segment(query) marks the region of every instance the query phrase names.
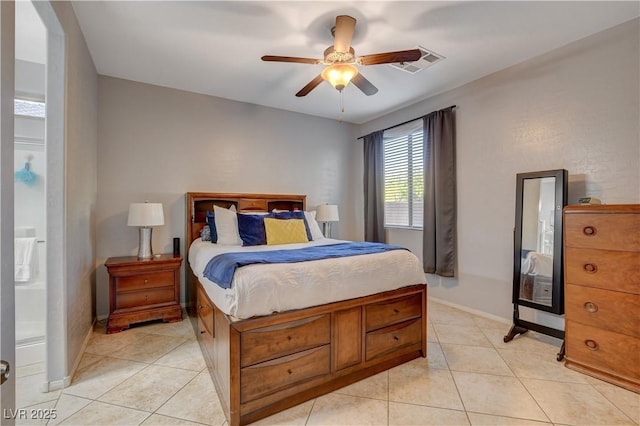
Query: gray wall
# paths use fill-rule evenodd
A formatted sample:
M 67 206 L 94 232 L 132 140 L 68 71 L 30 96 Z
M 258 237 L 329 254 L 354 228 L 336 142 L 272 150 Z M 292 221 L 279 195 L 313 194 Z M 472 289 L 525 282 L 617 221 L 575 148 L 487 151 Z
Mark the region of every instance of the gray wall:
M 361 135 L 455 104 L 457 133 L 458 255 L 457 279 L 450 279 L 428 276 L 430 296 L 507 318 L 511 315 L 512 260 L 515 201 L 515 177 L 516 173 L 561 168 L 569 170 L 569 202 L 575 204 L 580 196 L 595 196 L 608 203 L 640 203 L 639 76 L 639 19 L 631 21 L 421 102 L 360 126 L 357 133 Z M 390 230 L 390 242 L 401 243 L 421 253 L 421 232 Z M 358 205 L 362 203 L 361 194 L 356 193 Z M 358 174 L 363 169 L 360 159 Z
M 331 120 L 157 86 L 101 76 L 99 80 L 98 161 L 98 201 L 96 215 L 97 245 L 97 314 L 100 319 L 108 315 L 108 276 L 103 264 L 109 256 L 136 255 L 138 243 L 137 229 L 126 225 L 129 203 L 147 201 L 164 203 L 165 226 L 153 229 L 153 248 L 156 253 L 172 251 L 172 237 L 180 237 L 184 255 L 185 213 L 185 191 L 306 194 L 309 210 L 323 203 L 339 204 L 341 220 L 333 229 L 333 237 L 356 238 L 356 212 L 351 201 L 352 166 L 357 145 L 353 139 L 351 125 Z
M 70 2 L 51 2 L 53 8 L 66 36 L 65 93 L 64 164 L 59 166 L 64 168 L 64 194 L 51 194 L 64 199 L 65 255 L 63 259 L 66 279 L 62 296 L 64 300 L 56 301 L 66 313 L 66 328 L 67 374 L 71 374 L 81 355 L 80 350 L 91 328 L 95 313 L 94 307 L 95 265 L 95 210 L 97 194 L 97 142 L 98 80 L 97 73 Z

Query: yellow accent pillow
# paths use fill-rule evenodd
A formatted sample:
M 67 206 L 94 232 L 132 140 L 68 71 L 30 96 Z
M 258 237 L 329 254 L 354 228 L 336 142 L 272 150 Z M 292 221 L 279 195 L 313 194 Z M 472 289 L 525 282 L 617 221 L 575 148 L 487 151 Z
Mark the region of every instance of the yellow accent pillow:
M 264 218 L 264 224 L 266 233 L 267 245 L 275 245 L 297 243 L 303 243 L 308 242 L 308 239 L 303 219 L 285 219 Z

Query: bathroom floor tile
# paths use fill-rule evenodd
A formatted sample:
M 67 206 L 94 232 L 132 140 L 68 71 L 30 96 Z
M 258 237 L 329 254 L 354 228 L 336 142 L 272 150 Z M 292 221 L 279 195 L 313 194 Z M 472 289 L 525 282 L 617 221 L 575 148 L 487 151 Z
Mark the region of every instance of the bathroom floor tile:
M 441 344 L 444 343 L 488 347 L 492 347 L 491 343 L 480 330 L 472 321 L 472 325 L 454 325 L 442 323 L 434 323 L 434 326 L 438 340 Z
M 195 371 L 199 372 L 206 368 L 206 364 L 198 343 L 196 339 L 189 339 L 154 362 L 153 364 Z
M 375 399 L 357 397 L 332 393 L 316 399 L 307 422 L 307 426 L 355 425 L 361 426 L 368 425 L 387 425 L 388 411 L 388 402 Z
M 519 350 L 505 349 L 499 349 L 498 352 L 505 361 L 518 377 L 524 378 L 543 379 L 568 382 L 581 383 L 586 383 L 585 376 L 564 366 L 564 362 L 558 362 L 553 353 L 533 352 L 527 352 Z
M 389 371 L 389 401 L 460 410 L 465 410 L 450 372 L 443 369 L 431 369 L 424 360 L 420 358 L 398 366 Z
M 96 399 L 114 387 L 118 385 L 144 368 L 147 364 L 122 359 L 107 357 L 103 357 L 95 362 L 90 363 L 78 369 L 74 377 L 71 385 L 63 390 L 63 393 L 91 399 Z
M 443 344 L 442 348 L 444 352 L 447 363 L 451 371 L 461 371 L 490 374 L 506 376 L 514 376 L 510 368 L 494 348 L 461 345 Z
M 513 415 L 515 409 L 519 418 L 549 422 L 549 420 L 536 401 L 516 377 L 512 377 L 453 371 L 452 373 L 466 410 L 473 412 L 509 417 Z
M 136 340 L 144 344 L 134 345 L 128 345 L 112 352 L 111 356 L 118 358 L 147 363 L 152 363 L 182 344 L 188 340 L 183 338 L 142 333 L 139 333 L 130 333 L 138 339 Z
M 188 420 L 191 421 L 211 425 L 221 425 L 226 420 L 217 396 L 213 383 L 207 369 L 198 375 L 157 410 L 156 413 Z
M 575 383 L 562 383 L 553 381 L 532 379 L 522 379 L 523 384 L 546 413 L 553 423 L 585 425 L 633 425 L 632 420 L 600 393 L 592 385 Z
M 334 391 L 334 393 L 354 396 L 365 397 L 375 399 L 387 400 L 389 394 L 388 383 L 389 385 L 388 371 L 385 371 L 378 374 L 360 381 Z
M 423 426 L 430 425 L 437 426 L 442 425 L 461 426 L 470 424 L 466 412 L 463 411 L 444 409 L 417 405 L 389 402 L 389 426 L 419 425 Z
M 522 419 L 523 418 L 512 417 L 496 416 L 492 415 L 468 412 L 468 416 L 472 426 L 547 426 L 553 426 L 553 424 L 548 422 L 544 422 Z M 517 416 L 517 412 L 512 415 Z
M 197 372 L 161 366 L 150 365 L 113 388 L 98 399 L 100 401 L 145 411 L 153 412 L 173 396 L 198 374 Z
M 80 426 L 93 425 L 109 425 L 136 426 L 143 422 L 151 413 L 94 401 L 83 408 L 60 423 L 62 425 L 76 425 Z
M 28 407 L 57 399 L 61 392 L 61 390 L 50 392 L 44 392 L 42 391 L 46 378 L 45 373 L 41 373 L 15 379 L 16 387 L 16 407 L 21 408 Z
M 253 426 L 277 426 L 281 425 L 292 426 L 306 426 L 312 408 L 315 402 L 315 399 L 298 405 L 258 421 L 251 424 Z

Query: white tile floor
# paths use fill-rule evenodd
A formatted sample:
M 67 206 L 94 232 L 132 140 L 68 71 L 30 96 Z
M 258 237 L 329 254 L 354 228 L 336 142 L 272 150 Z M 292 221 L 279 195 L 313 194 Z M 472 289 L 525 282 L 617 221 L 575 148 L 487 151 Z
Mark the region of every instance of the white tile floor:
M 255 424 L 325 425 L 638 425 L 640 421 L 640 395 L 567 369 L 555 359 L 561 341 L 531 331 L 505 345 L 502 338 L 510 326 L 430 301 L 428 357 L 415 360 L 265 419 Z M 225 420 L 189 320 L 178 323 L 152 323 L 134 327 L 118 334 L 104 335 L 104 324 L 99 324 L 91 339 L 71 386 L 61 391 L 42 393 L 38 390 L 44 377 L 41 366 L 35 365 L 20 369 L 17 380 L 17 407 L 55 409 L 57 418 L 47 424 L 86 425 L 226 425 Z M 48 423 L 34 420 L 18 420 L 19 424 Z

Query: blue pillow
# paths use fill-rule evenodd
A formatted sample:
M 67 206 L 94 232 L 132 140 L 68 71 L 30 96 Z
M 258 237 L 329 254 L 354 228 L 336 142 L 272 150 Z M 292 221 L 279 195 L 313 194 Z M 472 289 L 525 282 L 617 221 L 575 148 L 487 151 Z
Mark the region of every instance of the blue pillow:
M 218 237 L 215 222 L 215 217 L 213 212 L 211 211 L 206 211 L 206 221 L 208 225 L 210 230 L 211 242 L 213 243 L 217 243 Z
M 264 218 L 267 217 L 272 218 L 273 214 L 247 214 L 237 213 L 238 223 L 238 228 L 239 234 L 243 242 L 243 246 L 247 246 L 266 245 L 267 243 L 266 233 L 264 223 Z
M 273 213 L 276 219 L 303 219 L 308 240 L 309 241 L 313 241 L 312 235 L 304 213 L 304 211 L 286 211 L 284 212 L 277 212 Z

